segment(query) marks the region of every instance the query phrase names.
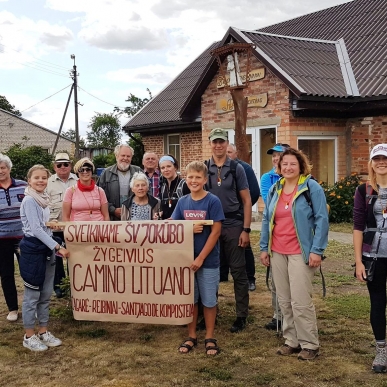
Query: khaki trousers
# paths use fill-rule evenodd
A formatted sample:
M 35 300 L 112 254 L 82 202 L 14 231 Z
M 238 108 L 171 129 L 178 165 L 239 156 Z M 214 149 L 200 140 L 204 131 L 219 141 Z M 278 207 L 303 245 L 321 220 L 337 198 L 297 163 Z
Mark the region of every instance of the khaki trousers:
M 286 340 L 284 343 L 294 348 L 300 345 L 302 348 L 315 350 L 319 347 L 316 313 L 312 299 L 312 281 L 317 268 L 311 268 L 305 263 L 301 254 L 293 255 L 285 255 L 273 252 L 271 260 L 272 275 L 275 282 L 278 299 L 283 317 L 283 335 Z

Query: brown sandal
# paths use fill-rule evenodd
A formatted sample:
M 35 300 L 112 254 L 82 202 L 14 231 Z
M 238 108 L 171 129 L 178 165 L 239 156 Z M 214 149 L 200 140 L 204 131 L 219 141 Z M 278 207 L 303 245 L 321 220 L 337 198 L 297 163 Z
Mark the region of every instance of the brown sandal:
M 221 350 L 220 349 L 217 345 L 217 340 L 212 338 L 208 338 L 210 339 L 205 339 L 205 346 L 206 354 L 209 356 L 215 356 L 219 354 Z M 213 350 L 217 352 L 213 354 L 209 354 L 208 352 L 210 351 Z M 209 343 L 215 344 L 212 346 L 206 345 Z
M 186 338 L 182 344 L 181 343 L 178 349 L 179 353 L 184 354 L 186 354 L 190 352 L 193 348 L 197 346 L 197 338 L 188 337 L 187 340 Z M 180 351 L 181 348 L 186 348 L 187 350 L 186 352 Z M 194 344 L 192 345 L 188 344 L 188 342 L 192 342 Z

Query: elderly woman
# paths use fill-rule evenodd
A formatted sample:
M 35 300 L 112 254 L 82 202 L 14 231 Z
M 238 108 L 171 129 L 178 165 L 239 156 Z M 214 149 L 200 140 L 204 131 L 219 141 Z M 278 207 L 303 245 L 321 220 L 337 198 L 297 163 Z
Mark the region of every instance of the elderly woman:
M 78 175 L 79 179 L 76 185 L 67 189 L 64 196 L 62 211 L 62 217 L 63 221 L 109 221 L 108 202 L 104 190 L 96 185 L 92 177 L 92 175 L 95 169 L 91 160 L 87 158 L 83 158 L 74 165 L 74 172 Z
M 307 157 L 300 151 L 289 147 L 281 154 L 276 172 L 283 176 L 271 187 L 267 196 L 263 217 L 260 245 L 261 253 L 261 262 L 266 266 L 271 265 L 273 277 L 276 285 L 278 299 L 283 317 L 283 336 L 285 340 L 285 344 L 277 350 L 277 354 L 287 356 L 297 353 L 300 360 L 313 360 L 319 353 L 319 344 L 316 314 L 312 299 L 312 282 L 315 271 L 321 265 L 321 259 L 328 240 L 328 214 L 325 195 L 321 187 L 310 175 L 311 168 Z
M 159 218 L 160 206 L 160 200 L 149 194 L 149 181 L 147 177 L 144 173 L 136 172 L 133 176 L 130 182 L 130 188 L 133 194 L 128 199 L 123 202 L 121 212 L 121 220 L 151 220 Z
M 24 191 L 27 183 L 20 180 L 16 180 L 10 176 L 12 167 L 12 162 L 8 156 L 0 154 L 0 249 L 1 253 L 0 266 L 0 271 L 1 283 L 4 295 L 9 312 L 7 320 L 12 322 L 18 320 L 18 302 L 14 271 L 14 261 L 15 245 L 20 241 L 23 236 L 22 225 L 20 217 L 20 206 L 24 195 Z
M 160 186 L 159 195 L 161 202 L 162 219 L 169 219 L 171 216 L 176 206 L 177 202 L 180 197 L 190 193 L 190 191 L 185 182 L 185 180 L 180 177 L 177 172 L 178 170 L 178 165 L 177 161 L 174 156 L 170 155 L 165 155 L 160 158 L 159 163 L 159 169 L 161 173 L 163 178 Z

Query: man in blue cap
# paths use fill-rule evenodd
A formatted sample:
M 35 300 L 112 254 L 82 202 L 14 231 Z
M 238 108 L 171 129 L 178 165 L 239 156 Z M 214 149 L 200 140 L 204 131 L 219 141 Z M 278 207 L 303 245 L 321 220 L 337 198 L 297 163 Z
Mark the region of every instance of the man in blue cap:
M 287 144 L 276 143 L 274 147 L 270 148 L 266 153 L 272 156 L 272 162 L 273 168 L 268 172 L 262 175 L 260 184 L 261 194 L 263 199 L 266 205 L 267 194 L 269 190 L 272 185 L 278 181 L 280 177 L 276 171 L 281 153 L 283 153 L 286 149 L 291 147 Z M 272 278 L 272 304 L 274 311 L 273 317 L 271 321 L 265 325 L 265 328 L 271 330 L 279 330 L 281 327 L 282 316 L 278 304 L 275 285 Z

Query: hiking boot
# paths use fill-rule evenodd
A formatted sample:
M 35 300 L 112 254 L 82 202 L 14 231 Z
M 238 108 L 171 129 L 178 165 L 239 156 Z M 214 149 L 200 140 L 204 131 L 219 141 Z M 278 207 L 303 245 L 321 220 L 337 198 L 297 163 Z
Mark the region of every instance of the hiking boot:
M 301 360 L 312 360 L 316 358 L 319 354 L 319 349 L 314 350 L 305 348 L 303 349 L 302 349 L 298 356 L 298 359 Z
M 48 349 L 48 347 L 39 339 L 37 335 L 34 335 L 27 339 L 25 335 L 23 341 L 23 346 L 26 348 L 30 349 L 31 351 L 35 351 L 39 352 L 40 351 L 44 351 Z
M 245 329 L 246 327 L 246 317 L 237 317 L 230 329 L 231 334 L 232 333 L 236 333 L 241 331 Z
M 255 291 L 256 289 L 256 285 L 254 281 L 250 281 L 252 282 L 249 282 L 249 291 Z
M 295 353 L 299 353 L 301 351 L 301 347 L 300 346 L 296 347 L 292 347 L 286 344 L 285 344 L 279 348 L 276 353 L 279 355 L 286 356 L 287 356 L 291 355 Z
M 377 344 L 376 347 L 376 355 L 372 365 L 372 370 L 376 373 L 382 373 L 386 372 L 387 368 L 387 357 L 386 344 Z
M 56 347 L 61 345 L 62 343 L 62 341 L 54 336 L 49 332 L 48 331 L 42 334 L 39 334 L 39 337 L 42 342 L 43 343 L 48 347 Z
M 277 330 L 277 326 L 279 331 L 280 329 L 281 331 L 281 325 L 282 327 L 281 320 L 278 320 L 274 318 L 268 323 L 267 324 L 266 323 L 264 327 L 269 330 Z

